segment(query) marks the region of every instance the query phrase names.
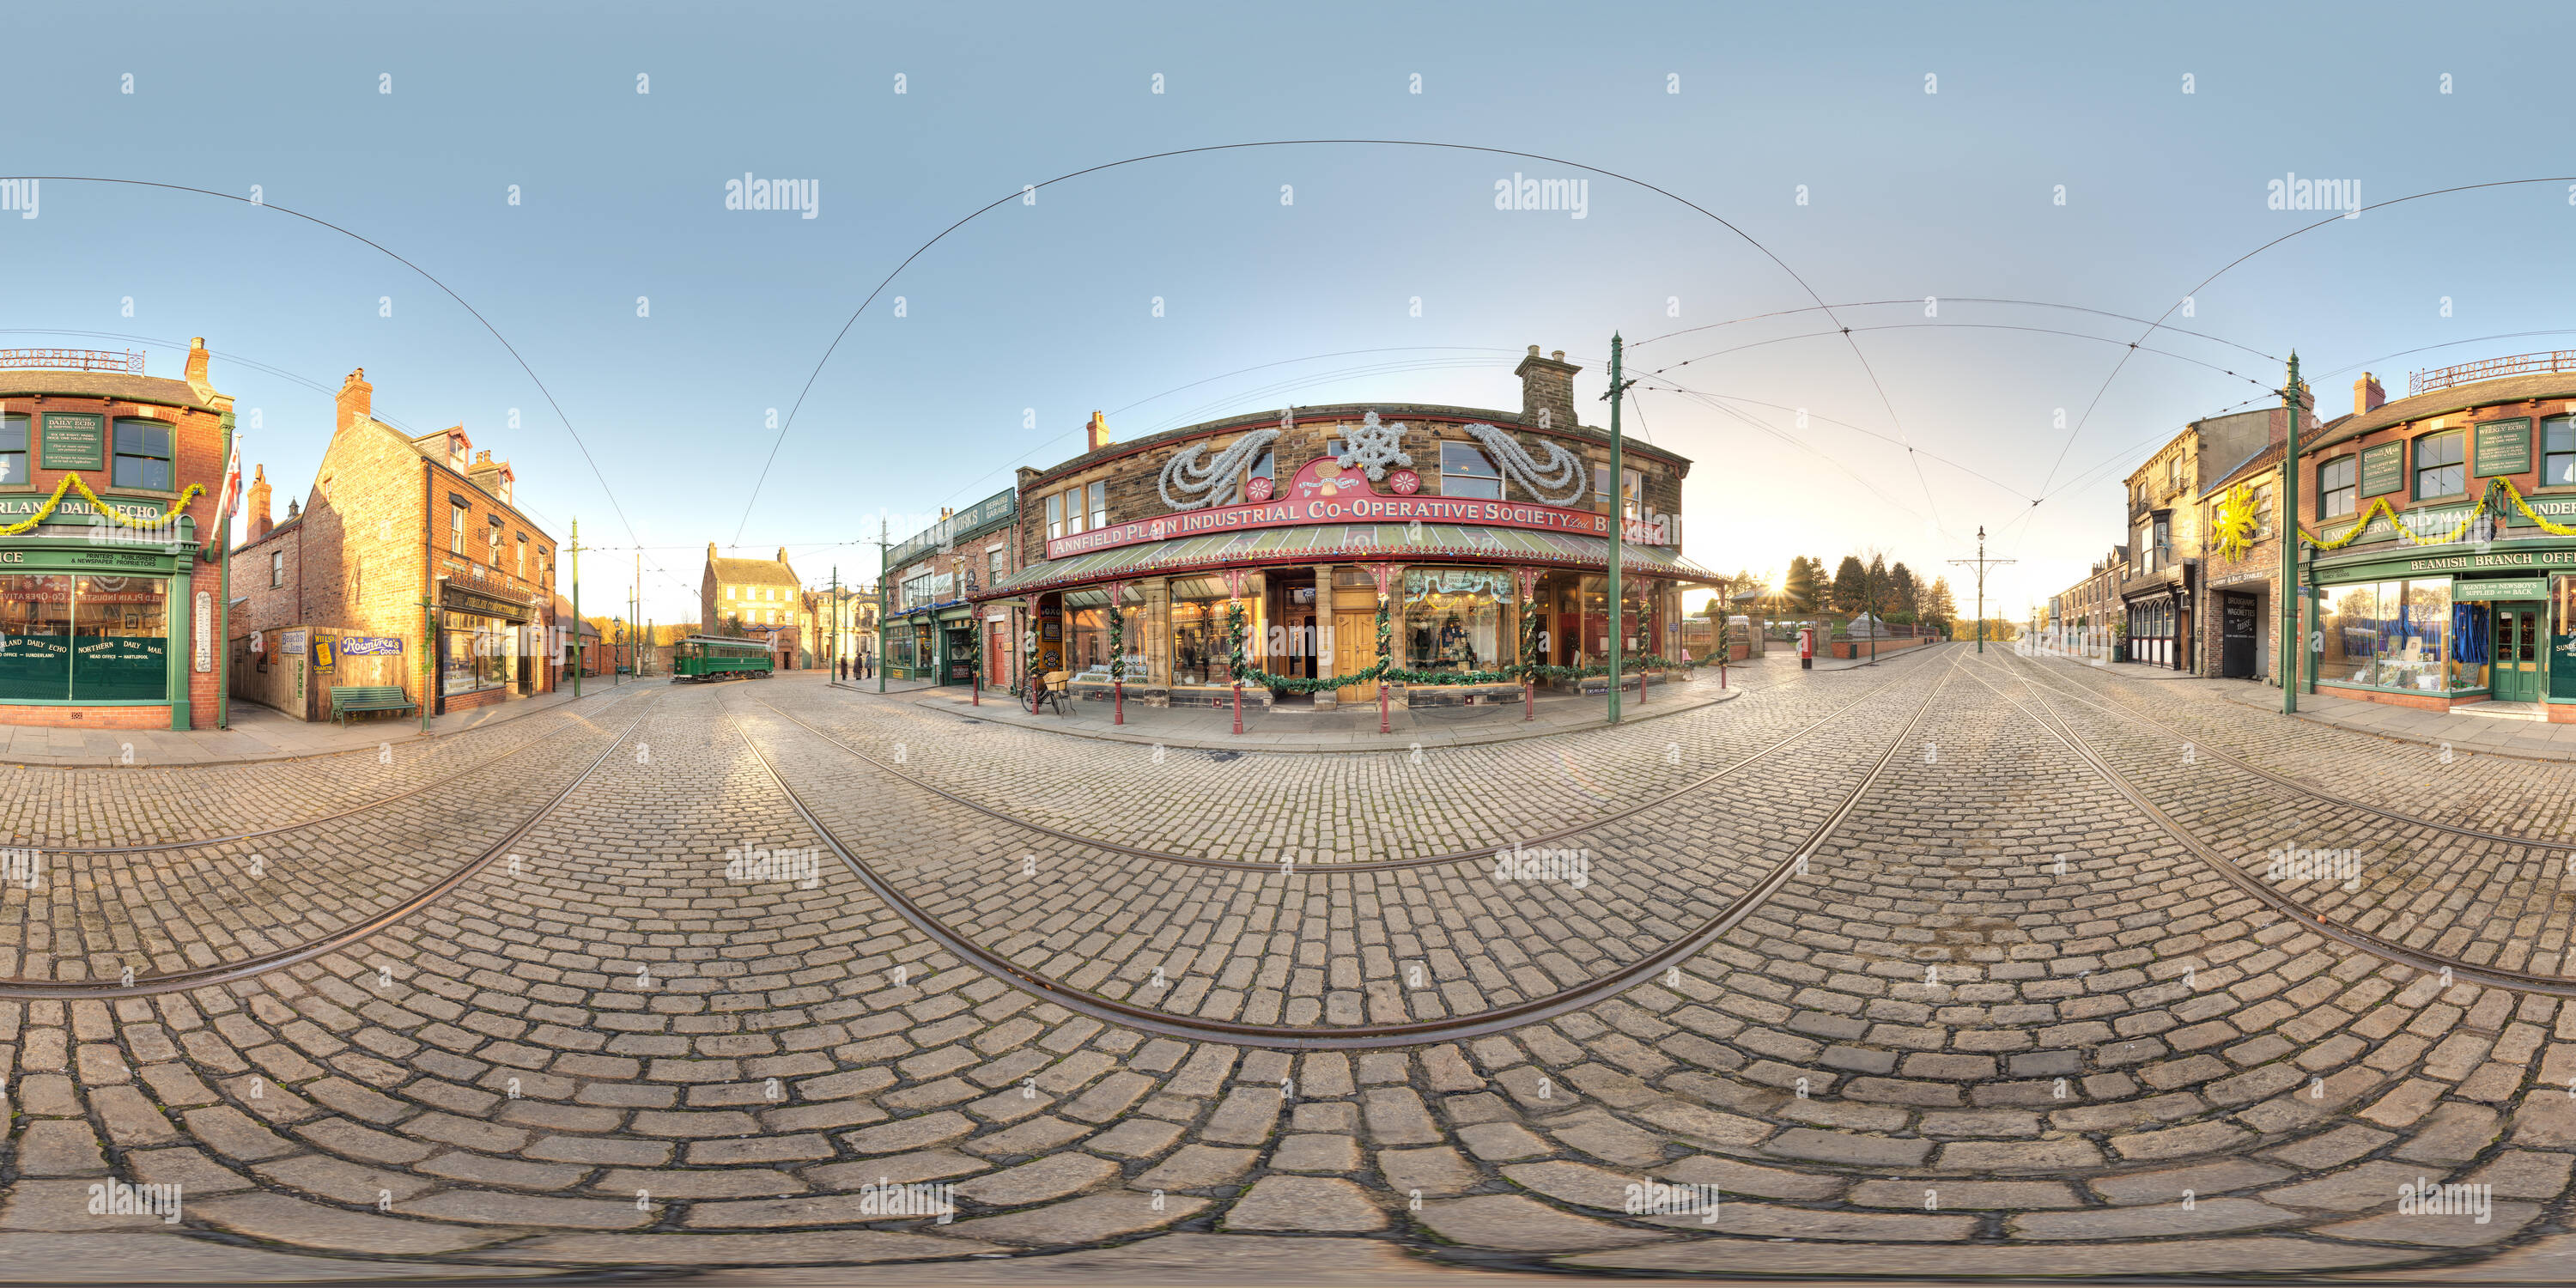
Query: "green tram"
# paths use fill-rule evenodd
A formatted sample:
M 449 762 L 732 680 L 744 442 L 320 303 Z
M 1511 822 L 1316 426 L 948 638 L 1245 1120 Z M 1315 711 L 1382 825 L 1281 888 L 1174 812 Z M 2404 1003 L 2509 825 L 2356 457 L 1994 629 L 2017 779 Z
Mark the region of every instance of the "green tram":
M 774 671 L 774 656 L 764 641 L 728 637 L 696 636 L 677 641 L 674 646 L 673 682 L 767 677 Z

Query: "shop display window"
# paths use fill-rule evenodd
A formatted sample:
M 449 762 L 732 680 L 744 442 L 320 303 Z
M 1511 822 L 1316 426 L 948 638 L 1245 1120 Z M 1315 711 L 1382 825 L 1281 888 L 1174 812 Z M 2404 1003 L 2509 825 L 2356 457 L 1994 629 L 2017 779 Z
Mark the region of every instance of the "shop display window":
M 1514 574 L 1508 570 L 1470 569 L 1426 569 L 1406 571 L 1403 631 L 1406 668 L 1421 671 L 1465 671 L 1492 670 L 1517 660 L 1517 643 L 1504 628 L 1504 606 L 1514 601 Z
M 167 579 L 136 576 L 0 575 L 0 701 L 155 702 L 168 700 Z

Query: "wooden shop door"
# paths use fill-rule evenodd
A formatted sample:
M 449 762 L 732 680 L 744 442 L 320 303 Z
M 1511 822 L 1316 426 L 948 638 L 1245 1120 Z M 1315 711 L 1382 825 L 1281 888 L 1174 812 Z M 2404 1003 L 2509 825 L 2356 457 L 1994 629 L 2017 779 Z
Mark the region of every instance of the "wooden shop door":
M 1375 615 L 1373 611 L 1354 613 L 1334 613 L 1334 637 L 1333 646 L 1336 674 L 1350 674 L 1366 670 L 1376 665 L 1376 634 Z M 1379 696 L 1375 681 L 1370 681 L 1338 687 L 1336 691 L 1336 703 L 1372 702 Z

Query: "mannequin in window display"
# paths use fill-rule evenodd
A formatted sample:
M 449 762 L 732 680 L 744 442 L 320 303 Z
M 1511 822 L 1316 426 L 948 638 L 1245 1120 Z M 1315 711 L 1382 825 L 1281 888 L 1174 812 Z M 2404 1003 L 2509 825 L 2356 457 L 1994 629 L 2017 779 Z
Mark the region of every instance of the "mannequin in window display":
M 1452 613 L 1446 617 L 1440 629 L 1439 640 L 1439 655 L 1443 662 L 1456 669 L 1472 669 L 1475 659 L 1474 651 L 1469 643 L 1467 633 L 1458 615 Z

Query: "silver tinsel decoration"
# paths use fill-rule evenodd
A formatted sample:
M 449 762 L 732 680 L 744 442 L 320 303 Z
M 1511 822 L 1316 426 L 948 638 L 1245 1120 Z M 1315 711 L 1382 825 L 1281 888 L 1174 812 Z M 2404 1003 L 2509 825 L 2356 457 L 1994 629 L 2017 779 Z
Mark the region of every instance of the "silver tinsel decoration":
M 1278 429 L 1260 429 L 1245 434 L 1203 467 L 1199 464 L 1208 444 L 1195 444 L 1176 453 L 1164 467 L 1158 479 L 1158 492 L 1171 509 L 1178 510 L 1235 504 L 1239 497 L 1244 470 L 1281 435 Z M 1174 496 L 1176 490 L 1191 500 Z
M 1569 506 L 1581 499 L 1590 481 L 1583 477 L 1582 460 L 1555 441 L 1541 440 L 1549 456 L 1543 465 L 1516 441 L 1491 424 L 1464 425 L 1464 431 L 1481 444 L 1504 477 L 1543 504 Z M 1562 496 L 1551 496 L 1548 492 L 1564 489 Z

